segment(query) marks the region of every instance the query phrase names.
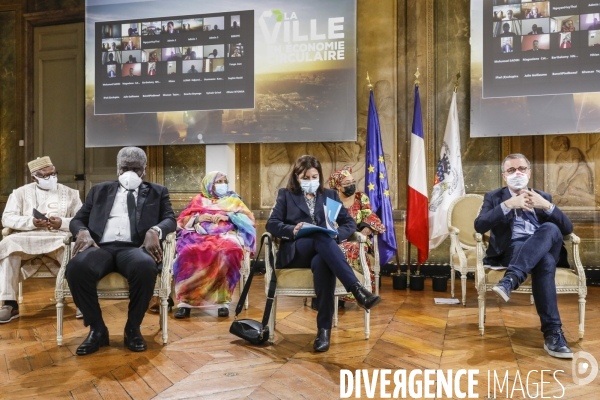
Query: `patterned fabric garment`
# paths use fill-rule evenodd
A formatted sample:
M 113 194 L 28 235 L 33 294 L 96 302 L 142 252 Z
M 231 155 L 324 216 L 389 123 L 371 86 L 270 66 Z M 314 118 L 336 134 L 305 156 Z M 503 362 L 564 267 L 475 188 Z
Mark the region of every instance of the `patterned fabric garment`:
M 305 193 L 304 198 L 309 209 L 311 219 L 313 224 L 316 225 L 317 223 L 315 217 L 316 196 L 311 197 L 313 198 L 308 198 Z
M 243 251 L 255 252 L 256 232 L 254 216 L 236 193 L 230 191 L 224 196 L 219 198 L 212 190 L 214 182 L 225 176 L 218 172 L 210 172 L 202 181 L 201 193 L 194 198 L 178 218 L 178 226 L 182 229 L 178 232 L 177 251 L 178 255 L 173 267 L 176 297 L 179 302 L 179 307 L 211 307 L 229 304 L 234 290 L 239 280 Z M 210 222 L 197 222 L 198 217 L 205 214 L 226 216 L 230 219 L 216 224 Z
M 381 222 L 379 218 L 372 210 L 370 204 L 369 197 L 365 194 L 361 192 L 356 192 L 354 198 L 354 203 L 347 209 L 349 214 L 356 220 L 358 232 L 368 226 L 375 234 L 380 234 L 385 232 L 386 228 Z M 344 254 L 349 265 L 357 271 L 362 273 L 359 256 L 360 247 L 358 242 L 350 242 L 346 241 L 338 245 Z M 375 291 L 374 275 L 369 257 L 367 257 L 367 263 L 371 277 L 372 287 L 372 292 Z M 368 239 L 368 244 L 365 246 L 365 251 L 373 252 L 372 243 Z M 355 302 L 353 295 L 349 295 L 341 300 Z

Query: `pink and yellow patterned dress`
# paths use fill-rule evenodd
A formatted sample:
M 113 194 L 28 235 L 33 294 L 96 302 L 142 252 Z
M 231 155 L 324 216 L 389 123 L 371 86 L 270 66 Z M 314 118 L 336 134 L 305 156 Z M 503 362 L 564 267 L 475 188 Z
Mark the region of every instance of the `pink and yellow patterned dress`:
M 176 249 L 178 254 L 173 267 L 176 297 L 179 303 L 178 307 L 199 308 L 221 306 L 226 306 L 230 303 L 234 289 L 239 281 L 244 249 L 251 253 L 255 252 L 256 232 L 254 216 L 236 193 L 230 192 L 220 198 L 212 191 L 213 183 L 225 175 L 213 171 L 203 179 L 201 193 L 194 198 L 178 218 L 179 231 Z M 221 221 L 217 224 L 210 222 L 196 222 L 196 217 L 204 214 L 219 214 L 229 217 L 229 221 Z

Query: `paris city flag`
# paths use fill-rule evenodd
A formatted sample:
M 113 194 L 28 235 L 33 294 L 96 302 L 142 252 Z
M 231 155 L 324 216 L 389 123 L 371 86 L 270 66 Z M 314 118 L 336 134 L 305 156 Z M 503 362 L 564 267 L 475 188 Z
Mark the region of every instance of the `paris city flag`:
M 421 264 L 427 260 L 429 247 L 428 206 L 428 200 L 424 138 L 422 118 L 419 93 L 419 87 L 415 84 L 414 110 L 411 140 L 409 170 L 406 227 L 406 239 L 418 249 L 418 263 Z
M 442 147 L 434 181 L 431 199 L 429 206 L 429 217 L 430 237 L 429 248 L 433 249 L 439 246 L 448 236 L 448 212 L 450 204 L 456 199 L 465 194 L 464 178 L 462 168 L 460 138 L 458 114 L 456 100 L 456 93 L 453 93 L 447 124 Z
M 378 245 L 380 261 L 380 265 L 384 265 L 396 254 L 397 248 L 391 202 L 387 171 L 385 161 L 381 138 L 379 122 L 375 104 L 373 92 L 371 90 L 369 105 L 367 127 L 366 154 L 365 191 L 370 200 L 373 212 L 378 216 L 386 228 L 386 232 L 378 236 Z

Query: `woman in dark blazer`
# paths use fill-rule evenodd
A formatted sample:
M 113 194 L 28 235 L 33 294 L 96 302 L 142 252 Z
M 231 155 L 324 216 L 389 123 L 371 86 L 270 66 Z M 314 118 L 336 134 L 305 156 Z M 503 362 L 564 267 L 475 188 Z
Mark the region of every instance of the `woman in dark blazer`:
M 274 236 L 282 239 L 277 255 L 276 268 L 311 268 L 314 276 L 314 284 L 317 297 L 317 323 L 318 333 L 313 346 L 316 351 L 325 351 L 329 350 L 332 321 L 334 310 L 334 294 L 336 283 L 336 278 L 340 280 L 346 289 L 354 295 L 359 306 L 369 309 L 380 302 L 381 298 L 372 294 L 359 282 L 338 245 L 349 238 L 356 230 L 356 223 L 348 213 L 345 207 L 341 207 L 337 220 L 339 235 L 334 239 L 322 232 L 295 239 L 297 233 L 305 222 L 326 228 L 324 206 L 327 197 L 341 203 L 337 191 L 324 188 L 321 164 L 314 156 L 304 155 L 297 160 L 288 181 L 287 188 L 279 190 L 275 206 L 266 225 L 266 230 Z

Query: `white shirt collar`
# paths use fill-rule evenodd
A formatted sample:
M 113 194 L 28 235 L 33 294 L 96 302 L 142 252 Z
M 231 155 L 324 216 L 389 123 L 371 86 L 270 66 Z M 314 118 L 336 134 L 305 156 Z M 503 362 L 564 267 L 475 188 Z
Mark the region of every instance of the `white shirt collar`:
M 122 193 L 123 192 L 127 192 L 127 189 L 126 189 L 120 184 L 119 183 L 118 192 Z M 139 185 L 138 188 L 135 189 L 134 192 L 136 195 L 139 191 Z

